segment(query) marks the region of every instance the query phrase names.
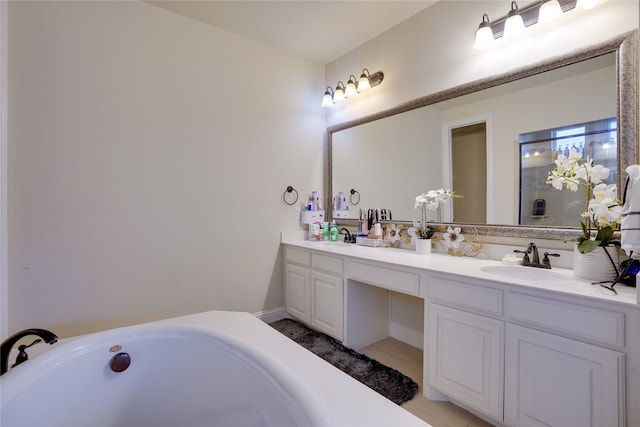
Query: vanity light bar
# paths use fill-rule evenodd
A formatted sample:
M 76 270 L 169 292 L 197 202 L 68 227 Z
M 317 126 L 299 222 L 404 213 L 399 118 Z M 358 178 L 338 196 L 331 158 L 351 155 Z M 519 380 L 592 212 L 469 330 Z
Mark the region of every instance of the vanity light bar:
M 347 98 L 361 92 L 378 85 L 382 82 L 384 75 L 382 71 L 379 71 L 371 75 L 367 69 L 363 69 L 359 79 L 358 78 L 356 83 L 356 77 L 352 74 L 350 75 L 346 85 L 341 81 L 337 83 L 335 89 L 333 89 L 329 85 L 323 95 L 321 106 L 324 107 L 332 107 L 335 103 L 343 101 Z
M 516 1 L 512 1 L 508 14 L 495 21 L 490 21 L 488 15 L 484 14 L 481 22 L 476 32 L 476 40 L 474 46 L 475 49 L 479 49 L 489 46 L 494 40 L 505 36 L 509 36 L 508 31 L 513 21 L 519 22 L 521 18 L 524 27 L 528 27 L 541 21 L 548 22 L 556 16 L 573 9 L 579 6 L 585 9 L 590 9 L 600 0 L 542 0 L 531 4 L 523 8 L 518 8 Z M 518 24 L 522 30 L 521 24 Z

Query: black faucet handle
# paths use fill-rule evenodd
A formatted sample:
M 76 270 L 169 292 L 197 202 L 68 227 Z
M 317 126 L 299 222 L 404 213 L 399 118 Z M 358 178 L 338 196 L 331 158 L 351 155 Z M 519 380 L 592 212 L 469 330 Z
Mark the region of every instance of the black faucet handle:
M 40 339 L 35 339 L 31 344 L 25 345 L 24 344 L 19 346 L 18 348 L 19 354 L 17 355 L 15 363 L 12 366 L 12 368 L 28 360 L 29 358 L 28 354 L 26 353 L 26 349 L 31 347 L 36 344 L 42 342 L 42 340 Z
M 560 255 L 561 254 L 544 252 L 544 255 L 542 263 L 549 268 L 551 268 L 551 266 L 549 258 L 550 256 L 555 257 L 560 257 Z
M 528 263 L 530 262 L 529 255 L 530 251 L 528 250 L 523 251 L 521 250 L 513 250 L 514 253 L 524 254 L 522 263 Z

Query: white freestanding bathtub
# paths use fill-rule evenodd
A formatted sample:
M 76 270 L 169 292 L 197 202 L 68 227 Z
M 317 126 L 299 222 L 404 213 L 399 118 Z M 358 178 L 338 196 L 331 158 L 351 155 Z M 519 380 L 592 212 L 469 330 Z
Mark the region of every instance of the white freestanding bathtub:
M 157 427 L 228 426 L 427 426 L 424 422 L 309 352 L 248 313 L 212 311 L 163 321 L 110 330 L 68 340 L 10 370 L 0 377 L 0 426 L 5 427 L 28 426 L 100 427 L 105 426 Z M 111 360 L 126 360 L 127 355 L 130 363 L 117 367 Z

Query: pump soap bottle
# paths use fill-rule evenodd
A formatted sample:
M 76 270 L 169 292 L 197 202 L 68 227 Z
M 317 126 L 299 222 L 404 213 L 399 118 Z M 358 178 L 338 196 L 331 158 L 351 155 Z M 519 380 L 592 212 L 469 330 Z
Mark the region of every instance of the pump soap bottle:
M 338 228 L 335 222 L 331 222 L 329 234 L 329 237 L 330 241 L 335 242 L 339 241 L 338 240 Z

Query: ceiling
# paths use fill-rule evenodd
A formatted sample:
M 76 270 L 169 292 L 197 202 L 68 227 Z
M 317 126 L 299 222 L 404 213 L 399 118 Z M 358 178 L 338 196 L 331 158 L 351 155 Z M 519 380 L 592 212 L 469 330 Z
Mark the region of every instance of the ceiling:
M 159 7 L 198 21 L 229 31 L 322 64 L 327 64 L 423 10 L 438 0 L 380 0 L 376 1 L 360 0 L 355 1 L 323 0 L 254 1 L 244 0 L 219 1 L 214 0 L 164 0 L 146 2 Z

